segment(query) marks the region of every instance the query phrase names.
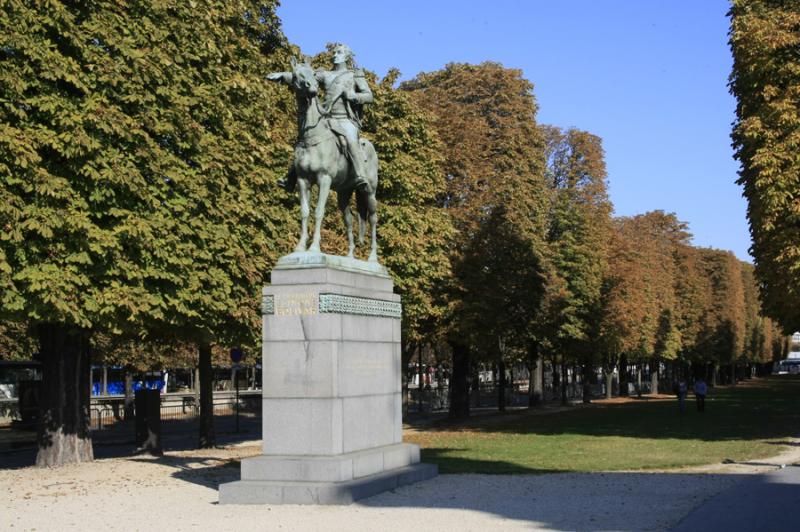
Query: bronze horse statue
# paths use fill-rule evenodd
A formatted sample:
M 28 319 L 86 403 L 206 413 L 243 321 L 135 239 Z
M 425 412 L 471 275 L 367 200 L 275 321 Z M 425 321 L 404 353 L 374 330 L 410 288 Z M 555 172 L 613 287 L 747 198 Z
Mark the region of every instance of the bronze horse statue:
M 306 59 L 299 61 L 292 59 L 291 81 L 286 80 L 295 93 L 298 107 L 299 136 L 294 155 L 294 166 L 299 192 L 301 211 L 301 235 L 294 252 L 320 252 L 320 231 L 328 196 L 331 188 L 336 191 L 339 209 L 342 213 L 348 240 L 348 257 L 353 257 L 355 248 L 350 200 L 355 191 L 356 197 L 356 207 L 359 218 L 359 243 L 363 243 L 366 222 L 371 226 L 371 248 L 368 260 L 377 263 L 377 206 L 375 194 L 378 182 L 378 159 L 373 145 L 367 139 L 359 139 L 365 159 L 364 165 L 368 187 L 356 188 L 356 181 L 351 164 L 342 145 L 343 140 L 332 130 L 327 113 L 318 99 L 319 87 L 315 71 Z M 315 184 L 319 189 L 319 195 L 315 209 L 315 223 L 312 244 L 307 249 L 308 218 L 310 211 L 311 188 Z

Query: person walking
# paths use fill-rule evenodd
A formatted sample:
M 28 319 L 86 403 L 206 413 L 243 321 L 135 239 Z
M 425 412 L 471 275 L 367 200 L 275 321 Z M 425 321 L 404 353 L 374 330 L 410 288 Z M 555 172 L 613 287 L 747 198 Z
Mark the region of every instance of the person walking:
M 703 379 L 701 377 L 695 381 L 694 386 L 694 392 L 696 399 L 697 412 L 704 412 L 705 406 L 705 399 L 707 392 L 707 385 Z
M 686 409 L 687 383 L 685 379 L 681 378 L 677 384 L 677 393 L 679 404 L 679 412 L 684 413 Z

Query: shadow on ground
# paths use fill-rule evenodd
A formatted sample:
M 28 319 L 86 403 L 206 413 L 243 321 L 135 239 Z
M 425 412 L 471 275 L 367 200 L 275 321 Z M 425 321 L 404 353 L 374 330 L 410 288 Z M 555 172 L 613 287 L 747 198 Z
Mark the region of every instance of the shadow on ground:
M 128 459 L 167 466 L 174 469 L 171 476 L 180 480 L 217 490 L 220 484 L 240 480 L 240 461 L 223 459 L 214 455 L 214 449 L 208 449 L 206 456 L 198 456 L 186 457 L 170 455 L 166 455 L 159 457 L 133 457 Z
M 106 429 L 92 432 L 94 458 L 119 458 L 133 456 L 135 451 L 134 428 L 133 423 L 119 422 Z M 240 431 L 235 433 L 235 420 L 233 416 L 215 416 L 214 422 L 216 434 L 216 442 L 219 447 L 251 440 L 261 440 L 261 418 L 253 416 L 240 416 Z M 162 446 L 164 451 L 186 451 L 198 449 L 199 431 L 198 420 L 162 420 Z M 33 438 L 27 447 L 17 448 L 7 447 L 0 452 L 0 469 L 22 468 L 34 465 L 36 457 L 35 434 L 31 433 Z

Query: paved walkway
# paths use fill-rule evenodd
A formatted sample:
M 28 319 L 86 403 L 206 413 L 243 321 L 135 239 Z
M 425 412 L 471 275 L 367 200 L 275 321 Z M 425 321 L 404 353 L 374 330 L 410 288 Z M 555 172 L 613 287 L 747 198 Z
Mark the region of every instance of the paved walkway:
M 36 450 L 30 446 L 0 453 L 0 529 L 102 529 L 150 529 L 149 524 L 138 525 L 142 508 L 148 508 L 148 523 L 155 522 L 174 531 L 237 527 L 242 530 L 286 529 L 309 530 L 483 530 L 487 529 L 606 530 L 663 530 L 716 532 L 800 530 L 796 513 L 800 505 L 800 467 L 789 465 L 775 472 L 775 464 L 797 462 L 800 446 L 761 463 L 725 465 L 726 471 L 653 473 L 577 473 L 542 475 L 442 475 L 434 480 L 388 492 L 347 507 L 265 507 L 217 506 L 217 485 L 240 478 L 234 460 L 259 453 L 260 418 L 242 417 L 241 432 L 235 434 L 232 416 L 215 418 L 220 449 L 196 450 L 197 430 L 196 421 L 165 422 L 163 442 L 167 455 L 162 458 L 132 458 L 132 426 L 123 424 L 94 434 L 96 463 L 48 470 L 25 467 L 33 463 Z M 86 508 L 116 507 L 114 520 L 105 513 L 86 513 Z
M 791 465 L 774 472 L 747 477 L 733 486 L 721 492 L 694 510 L 674 528 L 674 532 L 691 532 L 695 531 L 712 532 L 748 532 L 763 531 L 767 532 L 794 531 L 800 530 L 800 519 L 797 514 L 800 509 L 800 466 Z

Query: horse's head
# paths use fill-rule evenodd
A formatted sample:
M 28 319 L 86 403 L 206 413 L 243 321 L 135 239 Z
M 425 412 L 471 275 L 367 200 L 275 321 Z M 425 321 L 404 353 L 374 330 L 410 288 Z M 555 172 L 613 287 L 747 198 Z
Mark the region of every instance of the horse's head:
M 304 94 L 310 96 L 315 96 L 318 92 L 318 85 L 313 67 L 309 63 L 307 57 L 298 62 L 292 57 L 292 83 L 294 90 L 300 94 Z

